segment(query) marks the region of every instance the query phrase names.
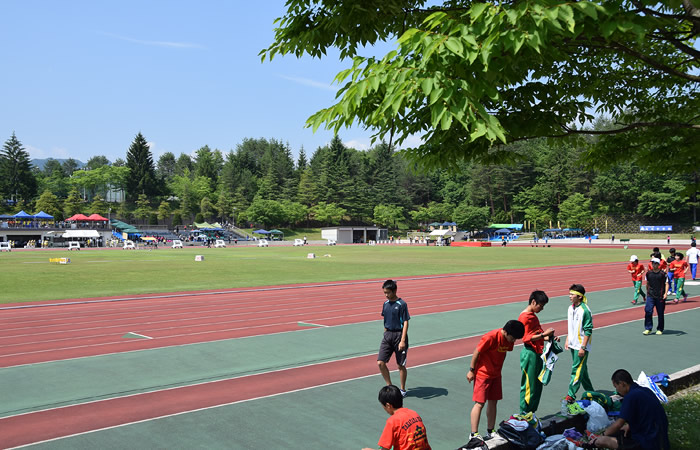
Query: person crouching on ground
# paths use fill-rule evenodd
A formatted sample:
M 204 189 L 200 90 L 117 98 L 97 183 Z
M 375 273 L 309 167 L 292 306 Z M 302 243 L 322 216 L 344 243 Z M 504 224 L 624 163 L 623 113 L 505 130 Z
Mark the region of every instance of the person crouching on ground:
M 426 428 L 420 416 L 414 411 L 403 407 L 403 396 L 399 388 L 393 385 L 389 385 L 383 387 L 379 392 L 378 399 L 383 408 L 391 416 L 387 419 L 386 424 L 378 443 L 379 449 L 410 450 L 431 450 L 427 437 Z M 366 448 L 362 450 L 372 450 L 374 449 Z
M 624 397 L 622 403 L 619 418 L 602 432 L 600 436 L 596 437 L 588 444 L 589 448 L 662 450 L 670 449 L 668 434 L 668 419 L 664 409 L 654 393 L 649 389 L 640 386 L 632 380 L 630 373 L 623 369 L 619 369 L 612 374 L 612 383 L 618 394 Z
M 555 330 L 551 327 L 544 332 L 536 315 L 543 310 L 549 299 L 545 292 L 540 290 L 536 290 L 531 293 L 528 306 L 520 315 L 518 319 L 524 325 L 523 348 L 520 355 L 521 378 L 520 401 L 520 411 L 522 415 L 531 412 L 536 412 L 540 401 L 543 385 L 538 377 L 543 367 L 543 361 L 541 357 L 545 342 L 554 339 Z
M 524 325 L 517 320 L 509 320 L 502 329 L 495 329 L 483 335 L 471 359 L 469 370 L 466 375 L 468 382 L 474 381 L 473 399 L 475 403 L 471 411 L 470 418 L 471 432 L 469 437 L 483 440 L 478 432 L 480 417 L 484 404 L 488 401 L 486 413 L 487 419 L 487 430 L 486 439 L 490 438 L 495 427 L 497 411 L 497 403 L 502 397 L 501 371 L 507 352 L 512 351 L 516 340 L 523 337 L 525 330 Z
M 398 367 L 400 379 L 400 388 L 402 396 L 406 397 L 406 385 L 407 373 L 406 364 L 408 345 L 408 328 L 410 317 L 406 303 L 402 299 L 397 296 L 397 283 L 393 280 L 388 280 L 383 283 L 383 291 L 387 300 L 383 303 L 382 315 L 384 318 L 384 334 L 380 346 L 377 363 L 381 374 L 388 386 L 392 384 L 389 370 L 387 364 L 394 353 Z

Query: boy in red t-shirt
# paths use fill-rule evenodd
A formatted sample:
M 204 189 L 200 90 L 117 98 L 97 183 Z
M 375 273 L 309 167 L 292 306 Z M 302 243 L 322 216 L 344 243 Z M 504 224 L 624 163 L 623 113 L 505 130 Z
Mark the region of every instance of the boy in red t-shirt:
M 669 264 L 669 272 L 673 272 L 674 281 L 676 288 L 676 298 L 674 299 L 674 303 L 678 303 L 678 299 L 682 294 L 684 303 L 686 301 L 688 296 L 684 289 L 685 274 L 689 269 L 689 264 L 683 260 L 684 255 L 677 251 L 674 256 L 675 260 Z
M 633 285 L 635 289 L 634 294 L 633 300 L 631 302 L 632 304 L 636 304 L 640 294 L 643 298 L 646 302 L 646 294 L 642 290 L 642 283 L 643 277 L 645 270 L 643 265 L 639 263 L 638 259 L 636 255 L 632 255 L 630 258 L 630 262 L 627 267 L 627 270 L 632 276 Z
M 380 449 L 409 450 L 431 450 L 428 440 L 425 426 L 420 416 L 414 411 L 403 407 L 403 396 L 399 388 L 394 385 L 388 385 L 383 387 L 379 392 L 378 398 L 384 409 L 390 416 L 387 420 L 386 424 L 378 443 Z M 373 450 L 368 448 L 362 450 Z
M 501 371 L 507 352 L 513 350 L 515 340 L 522 338 L 525 330 L 524 325 L 517 320 L 509 320 L 502 329 L 493 330 L 485 334 L 481 339 L 472 357 L 469 370 L 466 375 L 469 384 L 475 380 L 474 384 L 473 399 L 475 403 L 470 415 L 471 423 L 471 430 L 470 439 L 476 438 L 482 440 L 478 432 L 480 417 L 484 404 L 488 401 L 487 410 L 487 440 L 491 435 L 495 427 L 498 400 L 502 399 Z

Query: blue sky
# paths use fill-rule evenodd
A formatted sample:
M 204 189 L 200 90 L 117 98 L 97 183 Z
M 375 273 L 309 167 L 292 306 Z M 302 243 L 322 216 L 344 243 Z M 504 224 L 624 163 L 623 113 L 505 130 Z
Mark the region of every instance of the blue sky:
M 336 88 L 330 84 L 336 74 L 351 64 L 331 55 L 323 60 L 277 56 L 272 62 L 261 63 L 258 53 L 273 41 L 273 21 L 284 13 L 284 0 L 244 1 L 237 0 L 173 1 L 94 1 L 4 0 L 0 5 L 4 23 L 0 29 L 0 49 L 4 63 L 0 75 L 0 141 L 6 141 L 14 131 L 32 158 L 74 158 L 86 162 L 89 157 L 102 154 L 112 161 L 123 157 L 137 132 L 141 132 L 150 143 L 155 160 L 166 151 L 191 154 L 205 144 L 228 153 L 246 138 L 275 138 L 289 143 L 295 156 L 303 145 L 308 156 L 331 140 L 332 132 L 303 128 L 306 118 L 334 102 Z M 359 129 L 341 130 L 340 136 L 347 145 L 360 149 L 369 148 L 371 132 Z

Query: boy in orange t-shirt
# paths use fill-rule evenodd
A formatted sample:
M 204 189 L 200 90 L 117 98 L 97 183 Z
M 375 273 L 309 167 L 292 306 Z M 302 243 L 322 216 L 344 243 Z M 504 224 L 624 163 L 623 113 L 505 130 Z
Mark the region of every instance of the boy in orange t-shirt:
M 378 398 L 380 403 L 384 409 L 390 416 L 387 420 L 383 431 L 378 443 L 380 449 L 409 450 L 432 450 L 428 442 L 426 429 L 421 417 L 414 411 L 403 407 L 403 396 L 399 388 L 394 385 L 388 385 L 383 387 L 379 392 Z M 368 448 L 362 450 L 373 450 Z
M 643 265 L 639 263 L 638 259 L 636 255 L 632 255 L 630 258 L 630 262 L 627 266 L 627 271 L 631 274 L 634 288 L 635 288 L 633 300 L 630 302 L 635 305 L 640 295 L 643 297 L 644 301 L 646 301 L 646 294 L 642 290 L 642 282 L 644 275 L 645 270 Z
M 525 330 L 523 324 L 517 320 L 509 320 L 502 329 L 493 330 L 485 334 L 481 339 L 472 357 L 469 370 L 465 376 L 470 384 L 474 380 L 473 400 L 475 404 L 470 415 L 471 429 L 470 440 L 474 438 L 483 440 L 478 432 L 480 417 L 484 404 L 488 401 L 487 410 L 487 440 L 491 435 L 495 427 L 498 400 L 502 399 L 501 371 L 507 352 L 512 351 L 516 340 L 522 338 Z
M 675 260 L 669 264 L 669 272 L 673 272 L 674 281 L 676 288 L 676 298 L 674 299 L 674 303 L 678 303 L 678 299 L 682 294 L 684 303 L 686 301 L 688 296 L 684 289 L 685 274 L 689 269 L 689 264 L 683 260 L 684 255 L 679 252 L 675 252 Z

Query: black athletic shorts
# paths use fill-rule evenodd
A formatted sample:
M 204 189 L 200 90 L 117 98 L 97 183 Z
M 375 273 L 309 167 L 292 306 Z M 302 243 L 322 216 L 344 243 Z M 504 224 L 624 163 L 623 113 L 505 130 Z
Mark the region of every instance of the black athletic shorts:
M 618 448 L 626 450 L 641 450 L 642 448 L 640 444 L 629 436 L 625 436 L 625 431 L 619 430 L 616 436 L 618 443 Z
M 402 331 L 385 331 L 380 347 L 378 356 L 378 360 L 386 362 L 390 360 L 392 353 L 395 354 L 396 362 L 399 366 L 405 366 L 406 364 L 408 345 L 408 336 L 406 340 L 406 347 L 403 351 L 399 352 L 398 348 L 402 337 Z

